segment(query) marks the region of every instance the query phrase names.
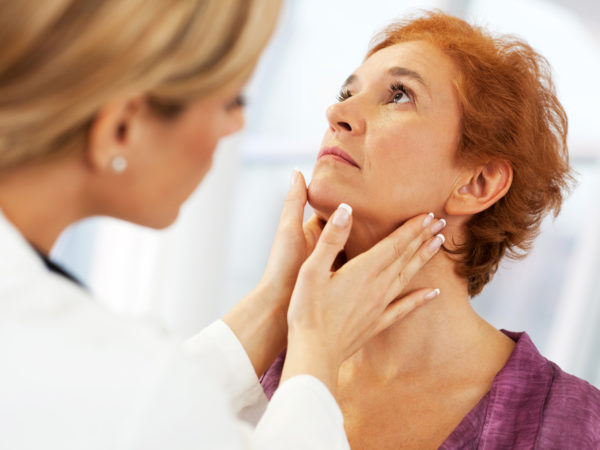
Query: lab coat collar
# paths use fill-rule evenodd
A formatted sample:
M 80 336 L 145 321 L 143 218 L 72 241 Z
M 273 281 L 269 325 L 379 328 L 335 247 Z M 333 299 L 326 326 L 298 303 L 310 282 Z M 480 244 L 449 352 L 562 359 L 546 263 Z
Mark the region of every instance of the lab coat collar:
M 46 270 L 43 262 L 39 257 L 37 253 L 13 224 L 8 219 L 0 208 L 0 273 L 14 273 L 16 268 L 26 266 L 29 270 L 33 270 L 43 272 Z

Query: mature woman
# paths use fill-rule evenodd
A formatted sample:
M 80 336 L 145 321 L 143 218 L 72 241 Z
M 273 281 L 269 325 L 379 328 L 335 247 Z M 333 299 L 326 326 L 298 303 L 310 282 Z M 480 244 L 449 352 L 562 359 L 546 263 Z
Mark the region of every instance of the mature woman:
M 389 26 L 374 43 L 362 65 L 344 83 L 337 102 L 327 110 L 328 126 L 309 187 L 309 201 L 319 216 L 326 220 L 339 202 L 352 200 L 354 211 L 353 228 L 345 249 L 346 264 L 422 208 L 430 209 L 447 221 L 445 252 L 439 252 L 411 282 L 406 292 L 435 283 L 441 290 L 440 297 L 373 338 L 341 365 L 336 390 L 352 449 L 443 448 L 600 448 L 600 392 L 585 382 L 567 374 L 540 355 L 526 334 L 498 331 L 476 314 L 468 300 L 479 293 L 490 279 L 504 255 L 518 255 L 529 247 L 546 212 L 559 210 L 570 179 L 566 141 L 567 117 L 555 94 L 546 61 L 524 42 L 510 37 L 493 37 L 486 31 L 437 11 Z M 269 396 L 277 388 L 283 354 L 262 381 Z
M 66 226 L 86 216 L 104 214 L 159 229 L 175 221 L 180 206 L 207 173 L 218 138 L 240 129 L 243 119 L 239 94 L 274 26 L 279 2 L 264 0 L 107 0 L 1 1 L 0 6 L 0 259 L 0 423 L 0 449 L 255 448 L 347 448 L 341 413 L 332 395 L 340 364 L 369 338 L 437 294 L 438 290 L 420 289 L 397 301 L 408 281 L 439 248 L 443 239 L 435 236 L 444 224 L 428 215 L 416 216 L 350 265 L 332 275 L 329 269 L 348 237 L 352 224 L 351 208 L 343 204 L 324 228 L 315 218 L 302 227 L 302 214 L 307 198 L 303 176 L 294 174 L 266 272 L 259 286 L 224 317 L 187 343 L 186 351 L 151 326 L 114 317 L 97 305 L 87 292 L 46 259 L 55 239 Z M 269 407 L 257 380 L 288 341 L 287 379 Z

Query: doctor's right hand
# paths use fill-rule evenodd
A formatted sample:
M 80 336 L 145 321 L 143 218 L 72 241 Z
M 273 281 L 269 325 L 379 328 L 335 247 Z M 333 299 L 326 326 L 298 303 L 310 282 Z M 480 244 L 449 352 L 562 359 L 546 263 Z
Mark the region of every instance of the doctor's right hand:
M 398 298 L 405 290 L 410 280 L 440 248 L 444 240 L 442 235 L 435 235 L 441 225 L 430 215 L 420 215 L 408 221 L 368 251 L 352 259 L 334 273 L 330 269 L 336 257 L 343 248 L 348 238 L 352 224 L 351 208 L 341 204 L 326 225 L 313 252 L 302 266 L 291 299 L 288 311 L 288 348 L 281 382 L 297 374 L 310 374 L 324 382 L 331 392 L 335 393 L 338 370 L 342 362 L 358 350 L 372 337 L 403 318 L 413 310 L 439 294 L 438 289 L 420 289 Z
M 293 173 L 290 188 L 286 196 L 278 227 L 265 271 L 258 285 L 226 314 L 223 318 L 243 345 L 253 365 L 258 376 L 262 375 L 286 345 L 288 331 L 287 326 L 287 313 L 289 301 L 301 266 L 313 250 L 325 224 L 315 215 L 303 224 L 304 209 L 307 202 L 307 189 L 303 175 L 297 170 Z

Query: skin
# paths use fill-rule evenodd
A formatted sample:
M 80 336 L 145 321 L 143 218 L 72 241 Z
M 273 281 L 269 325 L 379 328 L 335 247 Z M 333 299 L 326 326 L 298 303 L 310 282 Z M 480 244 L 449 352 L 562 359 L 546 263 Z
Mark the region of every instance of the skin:
M 184 200 L 188 198 L 210 168 L 214 151 L 220 138 L 237 131 L 243 126 L 243 111 L 234 104 L 239 86 L 202 101 L 194 102 L 175 120 L 166 121 L 155 114 L 141 97 L 108 103 L 99 113 L 91 129 L 88 149 L 59 159 L 29 163 L 2 174 L 0 178 L 0 203 L 5 214 L 38 249 L 47 254 L 60 233 L 73 222 L 92 215 L 107 215 L 154 228 L 164 228 L 174 221 Z M 115 173 L 110 166 L 115 156 L 124 156 L 129 163 L 124 173 Z M 44 218 L 45 228 L 40 228 L 38 220 Z
M 285 370 L 286 379 L 298 374 L 311 374 L 321 379 L 331 391 L 335 392 L 339 365 L 377 331 L 400 319 L 424 302 L 429 289 L 421 289 L 390 305 L 406 287 L 406 283 L 438 249 L 430 246 L 434 231 L 421 226 L 425 216 L 421 215 L 386 239 L 374 250 L 357 259 L 355 265 L 331 276 L 330 268 L 335 257 L 343 247 L 351 230 L 351 216 L 345 225 L 326 225 L 315 217 L 303 226 L 302 218 L 308 195 L 303 176 L 297 175 L 286 200 L 266 271 L 259 285 L 223 318 L 242 343 L 258 375 L 262 374 L 287 343 L 291 351 Z M 152 110 L 143 97 L 116 99 L 101 108 L 92 124 L 86 148 L 63 157 L 28 163 L 0 174 L 0 205 L 3 213 L 30 243 L 47 255 L 60 233 L 73 222 L 94 215 L 108 215 L 152 228 L 165 228 L 176 219 L 181 205 L 195 189 L 211 166 L 213 154 L 219 139 L 240 129 L 243 124 L 243 112 L 236 102 L 241 86 L 230 86 L 202 100 L 193 101 L 175 118 L 165 119 Z M 110 163 L 118 156 L 126 158 L 127 168 L 117 173 Z M 361 301 L 366 295 L 376 299 L 369 305 Z M 368 273 L 370 277 L 357 277 L 361 273 Z
M 403 47 L 382 50 L 371 57 L 354 73 L 354 78 L 346 87 L 352 96 L 327 108 L 327 118 L 330 125 L 324 137 L 322 147 L 338 146 L 351 155 L 361 168 L 342 165 L 330 158 L 321 158 L 317 161 L 309 188 L 310 203 L 322 216 L 326 216 L 341 200 L 350 203 L 357 221 L 352 237 L 374 242 L 411 217 L 423 211 L 432 211 L 440 217 L 443 212 L 442 205 L 450 193 L 459 173 L 459 166 L 454 155 L 458 140 L 460 111 L 455 91 L 447 81 L 453 69 L 449 60 L 441 59 L 443 65 L 435 71 L 437 60 L 419 52 L 420 44 L 410 43 Z M 397 77 L 387 74 L 388 69 L 397 66 L 406 67 L 405 60 L 409 60 L 411 69 L 427 76 L 427 87 L 409 77 Z M 390 92 L 390 86 L 395 82 L 402 82 L 411 93 Z
M 458 73 L 451 60 L 429 42 L 416 41 L 398 44 L 381 50 L 370 57 L 355 71 L 347 87 L 351 95 L 326 110 L 329 127 L 323 139 L 323 147 L 337 146 L 351 155 L 360 167 L 354 167 L 327 156 L 317 161 L 309 189 L 309 200 L 320 219 L 327 219 L 337 202 L 346 201 L 354 207 L 354 226 L 344 250 L 350 262 L 422 208 L 433 211 L 449 223 L 445 232 L 447 245 L 461 241 L 465 224 L 471 215 L 489 207 L 506 193 L 512 180 L 512 171 L 506 161 L 486 161 L 479 165 L 466 166 L 457 159 L 456 152 L 460 129 L 460 107 L 454 86 Z M 455 273 L 455 263 L 441 251 L 407 285 L 404 293 L 427 286 L 440 287 L 439 297 L 373 337 L 341 364 L 336 389 L 351 447 L 360 449 L 437 448 L 490 388 L 494 376 L 504 365 L 515 345 L 512 341 L 478 316 L 470 306 L 466 280 Z M 391 67 L 401 67 L 420 74 L 423 84 L 408 76 L 390 76 Z M 389 85 L 399 81 L 409 90 L 408 95 L 390 91 Z

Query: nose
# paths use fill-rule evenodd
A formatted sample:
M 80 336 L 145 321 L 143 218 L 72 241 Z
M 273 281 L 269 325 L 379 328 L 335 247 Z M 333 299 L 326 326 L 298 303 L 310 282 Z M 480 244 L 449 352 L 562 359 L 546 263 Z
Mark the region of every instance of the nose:
M 365 129 L 365 121 L 361 113 L 360 107 L 352 97 L 341 102 L 336 103 L 330 106 L 326 112 L 326 116 L 329 123 L 330 129 L 334 134 L 342 134 L 359 135 L 364 133 Z

